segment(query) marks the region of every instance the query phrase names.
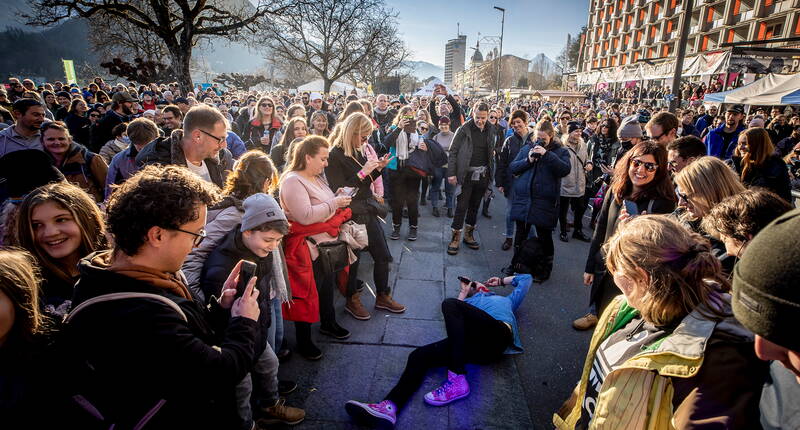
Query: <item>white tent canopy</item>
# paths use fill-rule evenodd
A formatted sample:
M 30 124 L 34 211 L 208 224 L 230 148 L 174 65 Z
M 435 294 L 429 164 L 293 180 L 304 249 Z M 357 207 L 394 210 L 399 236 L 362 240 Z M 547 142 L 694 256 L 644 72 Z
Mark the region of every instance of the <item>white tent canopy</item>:
M 442 80 L 435 78 L 429 82 L 419 90 L 412 95 L 415 96 L 433 96 L 434 87 L 437 85 L 443 85 L 447 88 L 448 94 L 456 94 L 451 88 L 444 84 Z
M 331 84 L 330 93 L 349 94 L 355 88 L 357 95 L 362 96 L 366 95 L 365 91 L 350 84 L 340 81 L 336 81 Z M 300 86 L 296 89 L 300 92 L 324 92 L 324 79 L 318 79 Z
M 781 105 L 800 104 L 800 74 L 785 75 L 773 74 L 768 75 L 752 83 L 736 89 L 722 92 L 706 94 L 704 98 L 704 102 L 721 103 L 728 103 L 754 105 Z

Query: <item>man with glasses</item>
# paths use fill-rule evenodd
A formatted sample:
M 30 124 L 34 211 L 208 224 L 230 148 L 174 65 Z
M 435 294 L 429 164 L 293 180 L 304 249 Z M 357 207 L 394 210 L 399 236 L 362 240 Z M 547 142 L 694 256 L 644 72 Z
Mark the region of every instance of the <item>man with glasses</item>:
M 205 180 L 222 188 L 228 171 L 232 169 L 232 155 L 226 148 L 227 131 L 225 119 L 217 109 L 204 105 L 199 105 L 189 110 L 185 117 L 183 124 L 183 130 L 175 130 L 170 135 L 156 139 L 143 148 L 136 158 L 137 165 L 141 167 L 150 164 L 160 164 L 165 165 L 174 164 L 183 166 Z
M 671 142 L 675 140 L 677 136 L 677 132 L 680 122 L 676 116 L 669 112 L 659 112 L 653 116 L 646 122 L 645 129 L 650 139 L 666 147 Z
M 12 152 L 20 150 L 33 149 L 44 150 L 40 138 L 40 129 L 45 120 L 45 108 L 39 101 L 28 99 L 19 99 L 13 104 L 12 113 L 16 123 L 12 126 L 0 131 L 0 157 Z
M 562 136 L 560 135 L 568 134 L 568 125 L 572 118 L 571 114 L 567 111 L 565 111 L 559 115 L 558 124 L 556 127 L 557 136 Z
M 701 139 L 693 135 L 689 135 L 676 139 L 667 146 L 668 154 L 668 169 L 673 176 L 680 172 L 685 167 L 697 159 L 706 155 L 706 148 Z

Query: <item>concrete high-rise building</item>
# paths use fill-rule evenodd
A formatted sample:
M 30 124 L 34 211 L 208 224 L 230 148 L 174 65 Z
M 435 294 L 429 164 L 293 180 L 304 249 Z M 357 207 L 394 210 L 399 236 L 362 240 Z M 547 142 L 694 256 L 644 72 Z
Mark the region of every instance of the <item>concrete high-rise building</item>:
M 667 61 L 674 61 L 677 50 L 676 45 L 679 39 L 681 17 L 686 14 L 680 0 L 588 0 L 589 10 L 587 33 L 582 36 L 577 72 L 585 72 L 629 66 L 644 61 L 651 65 Z M 691 14 L 686 53 L 687 57 L 732 49 L 720 45 L 728 43 L 786 38 L 800 35 L 800 0 L 695 0 Z M 769 45 L 763 44 L 755 45 L 771 48 L 797 48 L 797 43 L 784 43 Z M 733 49 L 734 56 L 739 54 Z
M 455 39 L 448 40 L 445 49 L 445 56 L 444 79 L 445 84 L 452 85 L 455 74 L 464 71 L 467 45 L 467 35 L 460 35 Z

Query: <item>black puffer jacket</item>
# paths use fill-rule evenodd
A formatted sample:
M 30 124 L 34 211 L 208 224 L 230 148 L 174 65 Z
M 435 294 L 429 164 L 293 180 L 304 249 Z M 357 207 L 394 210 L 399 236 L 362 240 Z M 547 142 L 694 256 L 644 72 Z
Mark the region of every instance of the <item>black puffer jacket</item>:
M 243 317 L 230 318 L 230 313 L 218 307 L 207 308 L 198 303 L 171 294 L 146 282 L 108 270 L 108 251 L 101 251 L 84 258 L 79 265 L 81 277 L 75 288 L 73 307 L 100 295 L 122 292 L 149 293 L 164 297 L 178 306 L 185 316 L 186 320 L 174 308 L 159 300 L 146 298 L 134 298 L 96 303 L 83 309 L 67 324 L 62 333 L 63 358 L 55 362 L 65 364 L 63 385 L 70 388 L 64 397 L 71 408 L 55 415 L 63 428 L 108 429 L 111 424 L 116 424 L 115 428 L 133 428 L 144 419 L 146 429 L 175 429 L 179 428 L 208 429 L 232 428 L 237 423 L 234 388 L 252 367 L 259 330 L 257 322 Z M 90 408 L 79 408 L 74 400 L 74 395 L 81 395 L 89 401 L 107 421 L 101 422 L 89 412 Z

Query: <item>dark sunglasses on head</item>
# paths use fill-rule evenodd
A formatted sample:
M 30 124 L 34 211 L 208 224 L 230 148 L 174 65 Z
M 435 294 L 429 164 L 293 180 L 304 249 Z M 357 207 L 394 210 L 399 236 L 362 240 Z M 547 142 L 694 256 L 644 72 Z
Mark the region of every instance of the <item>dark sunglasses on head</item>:
M 644 162 L 638 159 L 633 159 L 632 158 L 631 163 L 634 168 L 634 169 L 638 169 L 640 166 L 644 166 L 645 170 L 649 172 L 653 172 L 657 170 L 658 166 L 658 164 L 649 162 Z

